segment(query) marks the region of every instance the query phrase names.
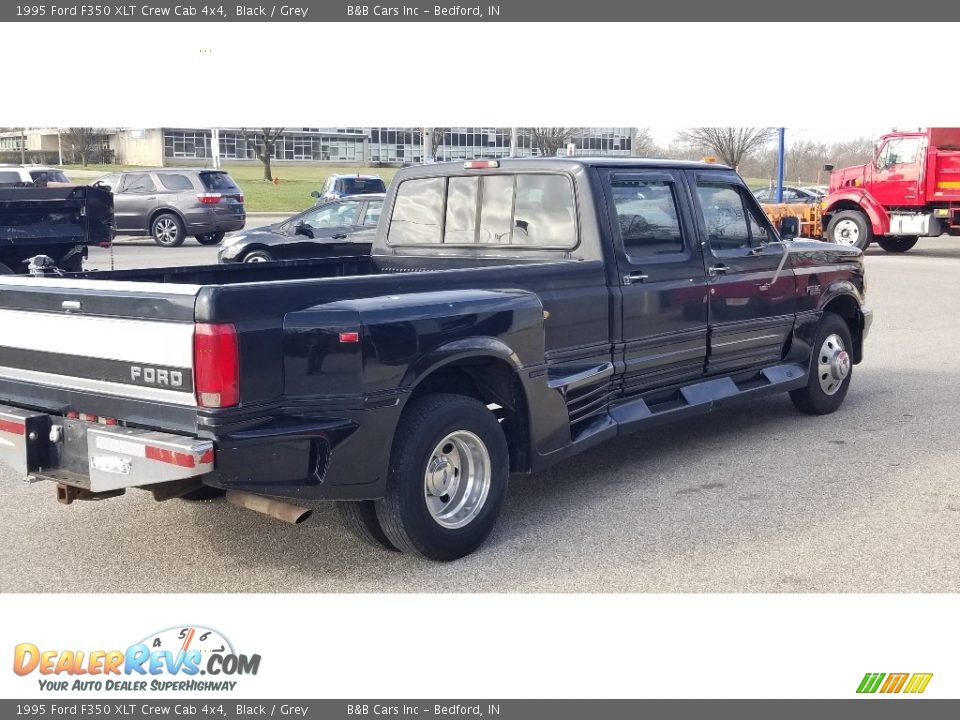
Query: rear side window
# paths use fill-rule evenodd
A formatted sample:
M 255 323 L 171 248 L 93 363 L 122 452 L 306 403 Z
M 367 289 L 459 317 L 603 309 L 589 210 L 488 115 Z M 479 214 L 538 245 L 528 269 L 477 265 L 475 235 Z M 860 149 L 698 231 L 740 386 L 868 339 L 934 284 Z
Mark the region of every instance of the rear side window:
M 239 188 L 232 179 L 226 172 L 201 172 L 199 176 L 204 187 L 210 191 L 222 192 L 239 191 Z
M 388 242 L 399 245 L 440 244 L 442 237 L 443 215 L 444 178 L 411 179 L 402 183 L 398 189 L 388 234 Z
M 0 171 L 0 185 L 7 186 L 15 185 L 21 182 L 21 180 L 19 172 L 13 171 Z
M 677 207 L 674 183 L 662 180 L 613 179 L 611 188 L 617 215 L 618 224 L 625 252 L 630 257 L 670 254 L 683 252 L 684 246 Z
M 193 182 L 186 175 L 173 173 L 164 173 L 158 175 L 161 183 L 166 189 L 174 191 L 194 190 Z
M 70 182 L 66 175 L 62 171 L 56 170 L 45 170 L 41 171 L 31 171 L 30 176 L 35 183 L 45 183 L 49 182 L 62 183 L 68 183 Z
M 388 241 L 393 244 L 423 243 L 457 245 L 471 244 L 524 246 L 534 248 L 572 249 L 577 243 L 576 208 L 572 182 L 565 175 L 519 174 L 440 178 L 406 181 L 399 186 Z M 430 214 L 429 231 L 419 230 L 415 240 L 409 229 L 411 208 L 415 202 L 422 202 L 430 206 L 418 209 L 421 214 Z M 446 201 L 442 218 L 438 217 L 444 207 L 444 193 Z
M 126 177 L 123 184 L 122 192 L 129 193 L 143 193 L 156 191 L 156 187 L 151 178 L 148 174 L 133 174 Z

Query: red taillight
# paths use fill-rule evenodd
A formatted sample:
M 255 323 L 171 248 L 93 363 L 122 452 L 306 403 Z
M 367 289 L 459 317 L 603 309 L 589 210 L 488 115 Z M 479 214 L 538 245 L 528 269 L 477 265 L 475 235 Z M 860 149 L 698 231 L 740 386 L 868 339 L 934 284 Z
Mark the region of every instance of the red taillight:
M 221 193 L 201 193 L 196 196 L 200 202 L 204 204 L 215 204 L 219 203 L 222 197 Z
M 243 204 L 244 202 L 244 195 L 242 194 L 236 194 L 238 195 L 233 195 L 233 198 L 239 203 Z
M 194 366 L 196 398 L 200 407 L 213 408 L 222 408 L 236 406 L 239 402 L 239 356 L 236 330 L 233 324 L 196 324 L 194 336 Z

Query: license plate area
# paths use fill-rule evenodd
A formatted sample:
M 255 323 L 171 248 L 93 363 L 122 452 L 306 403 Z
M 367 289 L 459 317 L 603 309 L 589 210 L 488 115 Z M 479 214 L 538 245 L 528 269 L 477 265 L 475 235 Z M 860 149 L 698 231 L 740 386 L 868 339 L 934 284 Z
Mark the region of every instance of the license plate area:
M 212 441 L 135 428 L 110 427 L 78 419 L 63 418 L 0 405 L 0 463 L 22 476 L 50 480 L 95 492 L 103 492 L 198 477 L 214 470 L 214 450 Z

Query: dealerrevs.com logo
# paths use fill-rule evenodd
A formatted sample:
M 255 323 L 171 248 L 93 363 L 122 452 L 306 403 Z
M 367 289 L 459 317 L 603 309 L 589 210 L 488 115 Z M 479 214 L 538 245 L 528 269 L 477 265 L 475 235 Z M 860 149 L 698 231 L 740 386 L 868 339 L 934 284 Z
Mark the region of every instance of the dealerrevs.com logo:
M 225 637 L 215 630 L 198 626 L 181 626 L 153 633 L 121 650 L 43 649 L 32 643 L 21 643 L 15 646 L 13 672 L 24 677 L 36 675 L 40 690 L 49 691 L 233 691 L 238 683 L 237 677 L 257 675 L 261 660 L 260 654 L 239 654 Z

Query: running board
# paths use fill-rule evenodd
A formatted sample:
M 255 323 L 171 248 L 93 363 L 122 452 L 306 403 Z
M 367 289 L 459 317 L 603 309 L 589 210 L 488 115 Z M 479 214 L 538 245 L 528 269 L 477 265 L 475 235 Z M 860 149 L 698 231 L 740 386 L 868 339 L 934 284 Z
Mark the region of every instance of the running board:
M 783 364 L 766 368 L 761 371 L 761 378 L 737 384 L 731 377 L 717 378 L 681 387 L 677 399 L 649 405 L 642 399 L 631 400 L 610 408 L 608 413 L 618 427 L 618 434 L 626 434 L 647 426 L 708 412 L 714 409 L 761 397 L 785 392 L 802 387 L 807 383 L 807 371 L 800 364 Z M 575 443 L 581 440 L 577 437 Z

